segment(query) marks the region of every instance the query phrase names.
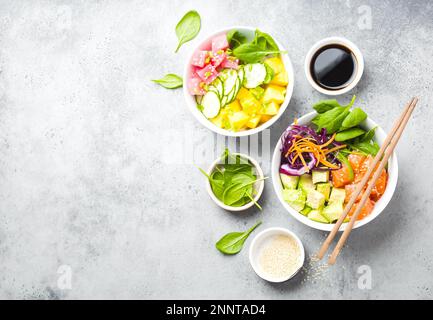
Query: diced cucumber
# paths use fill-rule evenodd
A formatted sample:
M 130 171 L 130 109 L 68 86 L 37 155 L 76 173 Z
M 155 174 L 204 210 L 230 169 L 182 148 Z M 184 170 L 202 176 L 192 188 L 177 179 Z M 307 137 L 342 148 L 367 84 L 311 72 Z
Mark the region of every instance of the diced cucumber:
M 244 66 L 245 77 L 245 81 L 244 86 L 247 88 L 254 88 L 264 83 L 267 73 L 265 66 L 261 63 L 256 63 L 252 64 L 248 64 Z
M 203 111 L 204 116 L 209 119 L 216 117 L 219 113 L 221 107 L 221 103 L 217 93 L 216 93 L 212 91 L 208 91 L 204 96 L 202 101 Z

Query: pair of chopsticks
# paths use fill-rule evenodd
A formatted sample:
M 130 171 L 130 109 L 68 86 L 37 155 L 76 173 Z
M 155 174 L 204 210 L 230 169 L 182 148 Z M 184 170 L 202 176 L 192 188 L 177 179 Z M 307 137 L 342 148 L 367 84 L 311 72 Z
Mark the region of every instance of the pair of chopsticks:
M 356 209 L 344 231 L 332 253 L 328 261 L 329 264 L 334 264 L 350 233 L 356 221 L 358 216 L 370 195 L 371 192 L 387 163 L 389 158 L 393 152 L 410 117 L 418 101 L 418 97 L 414 97 L 406 106 L 401 116 L 398 118 L 391 131 L 386 138 L 379 151 L 375 157 L 370 167 L 357 187 L 354 192 L 341 215 L 323 244 L 317 255 L 318 259 L 322 259 L 336 235 L 341 225 L 365 186 L 368 185 Z M 371 175 L 376 168 L 370 183 L 368 183 Z M 377 166 L 380 161 L 379 167 Z

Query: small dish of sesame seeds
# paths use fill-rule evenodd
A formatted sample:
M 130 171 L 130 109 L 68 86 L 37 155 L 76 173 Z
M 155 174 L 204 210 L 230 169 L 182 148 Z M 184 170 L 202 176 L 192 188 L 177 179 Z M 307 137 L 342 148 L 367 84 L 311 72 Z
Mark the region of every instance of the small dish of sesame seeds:
M 249 249 L 249 257 L 250 263 L 257 275 L 263 279 L 272 282 L 284 282 L 294 277 L 303 266 L 305 258 L 305 253 L 303 245 L 300 239 L 292 232 L 284 228 L 279 228 L 275 227 L 266 229 L 257 235 L 253 240 Z

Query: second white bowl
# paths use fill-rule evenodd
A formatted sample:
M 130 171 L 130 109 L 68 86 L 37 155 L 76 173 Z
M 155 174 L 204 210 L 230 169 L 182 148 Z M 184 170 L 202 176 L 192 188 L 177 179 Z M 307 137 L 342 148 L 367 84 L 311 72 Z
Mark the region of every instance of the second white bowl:
M 231 131 L 217 127 L 198 110 L 196 101 L 194 96 L 189 93 L 186 85 L 183 86 L 183 90 L 186 102 L 190 111 L 197 120 L 203 125 L 214 132 L 226 136 L 239 137 L 251 135 L 260 132 L 269 127 L 279 119 L 286 109 L 290 101 L 293 92 L 294 82 L 294 74 L 292 64 L 288 54 L 282 54 L 281 56 L 287 72 L 288 73 L 289 83 L 286 89 L 286 94 L 284 102 L 280 106 L 278 114 L 272 117 L 272 118 L 256 128 L 242 131 Z M 184 69 L 183 79 L 188 79 L 191 73 L 191 61 L 193 53 L 197 50 L 201 48 L 210 41 L 214 37 L 220 34 L 236 29 L 252 38 L 253 38 L 256 28 L 241 26 L 235 26 L 227 28 L 218 31 L 202 40 L 199 45 L 193 48 L 186 62 Z M 287 51 L 275 38 L 274 39 L 281 51 Z
M 318 230 L 331 231 L 335 224 L 327 224 L 313 221 L 295 210 L 283 199 L 282 194 L 283 187 L 280 179 L 279 172 L 281 161 L 281 147 L 282 145 L 281 136 L 274 150 L 272 161 L 272 168 L 271 170 L 273 185 L 278 198 L 286 210 L 297 220 L 306 225 Z M 398 177 L 398 165 L 396 155 L 394 151 L 388 162 L 388 178 L 386 190 L 380 199 L 376 203 L 372 212 L 366 217 L 356 222 L 353 228 L 357 228 L 367 224 L 373 220 L 383 211 L 390 201 L 396 188 Z M 383 129 L 378 126 L 372 119 L 367 118 L 362 125 L 363 129 L 368 130 L 377 127 L 375 134 L 375 138 L 379 145 L 382 145 L 386 138 L 386 134 Z M 311 112 L 301 117 L 298 121 L 298 125 L 308 125 L 317 114 L 316 112 Z M 343 231 L 348 223 L 343 223 L 338 231 Z

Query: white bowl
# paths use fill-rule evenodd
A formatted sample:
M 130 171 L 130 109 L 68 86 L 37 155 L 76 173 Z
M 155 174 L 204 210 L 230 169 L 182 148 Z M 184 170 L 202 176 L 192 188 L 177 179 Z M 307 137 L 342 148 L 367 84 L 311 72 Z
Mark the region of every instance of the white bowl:
M 248 203 L 243 206 L 237 207 L 233 206 L 229 206 L 225 204 L 216 197 L 212 190 L 211 183 L 210 185 L 209 179 L 206 179 L 206 189 L 208 193 L 211 198 L 217 205 L 226 210 L 231 211 L 237 212 L 242 211 L 248 209 L 256 204 L 252 201 Z M 238 153 L 231 154 L 234 156 L 238 155 L 242 158 L 247 160 L 255 167 L 257 179 L 264 179 L 264 174 L 259 164 L 254 159 L 247 155 Z M 264 188 L 264 180 L 260 180 L 254 184 L 254 188 L 257 192 L 254 198 L 255 202 L 258 202 L 263 192 Z M 217 158 L 211 165 L 207 171 L 207 174 L 210 175 L 214 171 L 216 166 L 221 163 L 221 158 Z
M 352 42 L 342 37 L 330 37 L 321 40 L 314 44 L 308 52 L 305 59 L 304 69 L 308 81 L 314 89 L 324 94 L 333 96 L 340 95 L 346 93 L 352 89 L 357 85 L 361 78 L 363 74 L 364 68 L 364 61 L 363 56 L 361 52 L 357 46 Z M 356 60 L 356 73 L 354 78 L 352 82 L 347 86 L 341 89 L 337 90 L 329 90 L 322 87 L 317 84 L 314 80 L 311 74 L 310 69 L 311 60 L 316 52 L 323 47 L 332 44 L 338 44 L 346 47 L 350 49 L 354 55 Z
M 279 171 L 281 160 L 281 136 L 274 150 L 272 161 L 272 168 L 271 170 L 274 189 L 280 202 L 289 213 L 296 219 L 306 225 L 319 230 L 331 231 L 334 225 L 317 222 L 309 219 L 292 208 L 282 197 L 282 191 L 283 187 L 279 175 Z M 375 204 L 373 211 L 366 217 L 358 221 L 354 224 L 354 228 L 357 228 L 367 224 L 373 220 L 385 209 L 392 197 L 396 188 L 398 176 L 398 165 L 395 151 L 388 160 L 388 178 L 386 190 L 380 199 Z M 386 133 L 374 121 L 368 118 L 363 123 L 361 127 L 367 130 L 377 127 L 375 134 L 375 138 L 380 146 L 386 138 Z M 310 124 L 311 120 L 318 114 L 314 111 L 305 115 L 298 120 L 298 124 L 303 125 Z M 348 223 L 343 223 L 340 227 L 339 231 L 343 231 Z
M 274 116 L 269 120 L 256 128 L 242 131 L 238 131 L 236 132 L 220 128 L 215 125 L 202 114 L 197 108 L 197 104 L 193 95 L 189 94 L 186 83 L 183 87 L 184 96 L 189 109 L 197 120 L 206 127 L 216 133 L 226 136 L 239 137 L 251 135 L 260 132 L 269 127 L 279 119 L 289 104 L 293 92 L 294 80 L 294 74 L 292 64 L 288 55 L 289 54 L 281 54 L 282 59 L 288 74 L 289 83 L 286 89 L 286 94 L 284 102 L 281 105 L 278 114 Z M 202 47 L 207 43 L 215 36 L 228 31 L 235 29 L 253 37 L 256 28 L 241 26 L 234 26 L 220 30 L 200 41 L 200 45 L 196 46 L 189 55 L 184 68 L 183 79 L 188 79 L 191 71 L 191 61 L 193 53 Z M 274 39 L 281 51 L 287 51 L 275 38 Z
M 273 227 L 275 228 L 269 228 L 264 230 L 255 236 L 249 248 L 249 260 L 252 267 L 257 275 L 263 279 L 272 282 L 283 282 L 288 280 L 294 277 L 299 271 L 302 267 L 304 263 L 305 257 L 305 251 L 302 243 L 300 239 L 292 232 L 284 228 Z M 272 277 L 266 273 L 264 273 L 259 265 L 258 261 L 261 250 L 262 245 L 271 237 L 277 236 L 278 235 L 285 235 L 293 238 L 297 243 L 300 249 L 299 266 L 294 273 L 284 278 L 278 278 Z

